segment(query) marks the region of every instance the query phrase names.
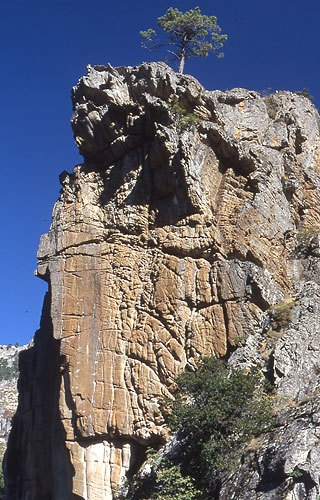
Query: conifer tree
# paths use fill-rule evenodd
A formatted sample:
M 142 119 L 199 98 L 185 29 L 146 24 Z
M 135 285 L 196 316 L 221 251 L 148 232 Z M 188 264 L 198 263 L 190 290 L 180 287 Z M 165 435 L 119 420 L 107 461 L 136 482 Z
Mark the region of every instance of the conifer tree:
M 158 18 L 157 25 L 169 36 L 162 38 L 157 36 L 155 30 L 151 29 L 139 32 L 143 39 L 142 46 L 148 49 L 155 49 L 163 47 L 167 47 L 167 51 L 176 59 L 179 61 L 179 73 L 183 73 L 186 60 L 192 56 L 201 57 L 207 57 L 212 50 L 218 58 L 224 57 L 221 49 L 228 36 L 221 33 L 221 29 L 217 23 L 217 17 L 202 15 L 199 6 L 193 9 L 184 13 L 175 8 L 170 7 L 164 15 Z

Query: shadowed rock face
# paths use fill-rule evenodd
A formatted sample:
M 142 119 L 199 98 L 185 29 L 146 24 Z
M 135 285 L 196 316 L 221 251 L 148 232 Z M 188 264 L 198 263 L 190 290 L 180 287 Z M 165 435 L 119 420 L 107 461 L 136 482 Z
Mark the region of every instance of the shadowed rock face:
M 52 481 L 42 492 L 35 471 L 40 456 L 35 452 L 28 469 L 20 478 L 20 499 L 67 498 L 99 499 L 112 499 L 112 491 L 126 472 L 132 473 L 142 464 L 146 446 L 164 444 L 168 436 L 159 407 L 160 400 L 172 391 L 175 379 L 186 366 L 195 367 L 200 358 L 211 354 L 231 357 L 230 362 L 240 366 L 258 365 L 276 385 L 280 394 L 300 402 L 315 385 L 318 377 L 319 327 L 309 307 L 317 312 L 320 298 L 316 276 L 318 267 L 319 184 L 320 148 L 318 113 L 307 99 L 288 92 L 280 92 L 263 99 L 256 93 L 237 88 L 227 92 L 207 91 L 192 77 L 175 73 L 165 65 L 152 63 L 133 68 L 91 67 L 73 90 L 74 113 L 72 123 L 76 142 L 85 161 L 72 172 L 61 174 L 61 195 L 54 208 L 51 229 L 40 239 L 38 275 L 49 282 L 53 342 L 58 346 L 52 366 L 52 377 L 57 399 L 53 411 L 42 419 L 49 433 L 59 426 L 60 445 L 53 440 L 42 444 L 55 457 L 67 452 L 66 480 L 57 486 L 55 462 L 48 463 Z M 26 418 L 30 429 L 37 423 L 27 416 L 26 393 L 31 399 L 31 408 L 37 404 L 22 374 L 20 404 L 12 439 L 27 453 L 33 445 L 33 431 L 24 432 Z M 265 336 L 274 321 L 272 306 L 285 301 L 292 303 L 292 328 L 286 332 L 290 342 L 281 335 Z M 227 485 L 220 498 L 234 498 Z M 307 355 L 310 344 L 314 350 L 310 361 Z M 44 355 L 40 347 L 36 352 L 36 359 Z M 7 500 L 15 498 L 12 488 Z M 293 340 L 298 330 L 301 341 Z

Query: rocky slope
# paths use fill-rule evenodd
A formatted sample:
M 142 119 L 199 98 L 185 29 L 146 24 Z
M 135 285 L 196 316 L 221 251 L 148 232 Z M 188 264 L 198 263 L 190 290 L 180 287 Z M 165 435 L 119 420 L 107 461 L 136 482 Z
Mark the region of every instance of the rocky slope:
M 91 67 L 73 90 L 73 131 L 85 163 L 61 175 L 62 192 L 54 208 L 51 229 L 40 239 L 38 276 L 47 281 L 50 288 L 45 300 L 40 330 L 36 334 L 34 347 L 23 353 L 18 412 L 14 420 L 6 463 L 7 482 L 6 499 L 113 499 L 113 491 L 126 473 L 133 474 L 144 460 L 146 447 L 163 445 L 168 437 L 159 407 L 160 398 L 173 390 L 175 377 L 186 367 L 195 367 L 203 355 L 227 356 L 235 366 L 258 366 L 276 387 L 279 406 L 278 428 L 249 447 L 234 477 L 225 477 L 217 494 L 219 499 L 317 499 L 319 495 L 319 447 L 318 440 L 320 413 L 318 394 L 320 334 L 319 327 L 320 285 L 318 275 L 320 248 L 320 154 L 319 115 L 308 99 L 285 91 L 263 98 L 258 93 L 241 89 L 207 92 L 194 78 L 175 73 L 165 65 L 153 63 L 131 68 Z
M 11 420 L 15 413 L 18 402 L 18 395 L 17 384 L 19 371 L 18 368 L 18 363 L 19 353 L 28 346 L 0 345 L 0 403 L 1 401 L 0 410 L 0 444 L 5 447 L 11 427 Z
M 2 483 L 3 479 L 2 470 L 2 466 L 5 449 L 7 445 L 8 438 L 11 428 L 11 422 L 17 408 L 18 402 L 18 393 L 17 384 L 19 371 L 18 366 L 19 353 L 28 346 L 0 345 L 0 496 L 2 499 Z

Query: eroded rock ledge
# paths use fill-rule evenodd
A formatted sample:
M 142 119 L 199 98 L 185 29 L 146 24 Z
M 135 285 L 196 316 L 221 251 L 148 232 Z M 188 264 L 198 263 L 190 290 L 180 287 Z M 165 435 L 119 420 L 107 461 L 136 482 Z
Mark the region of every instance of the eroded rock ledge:
M 52 380 L 45 383 L 56 395 L 48 417 L 48 396 L 40 390 L 42 382 L 38 359 L 43 356 L 40 340 L 32 350 L 38 379 L 32 382 L 32 368 L 20 381 L 20 403 L 12 438 L 30 459 L 27 469 L 23 464 L 7 467 L 11 485 L 6 500 L 14 499 L 18 488 L 21 498 L 50 499 L 82 499 L 112 499 L 112 491 L 126 472 L 132 473 L 141 465 L 147 445 L 162 445 L 168 437 L 158 405 L 162 396 L 170 394 L 176 377 L 187 366 L 193 367 L 203 355 L 231 356 L 231 361 L 241 365 L 258 364 L 282 394 L 298 404 L 315 388 L 318 380 L 319 337 L 318 242 L 320 199 L 320 146 L 318 113 L 307 99 L 285 91 L 263 98 L 258 93 L 237 88 L 227 92 L 205 90 L 193 77 L 177 74 L 165 65 L 153 63 L 132 68 L 88 67 L 88 74 L 79 81 L 72 94 L 74 112 L 71 125 L 85 163 L 61 175 L 62 192 L 54 208 L 51 229 L 40 241 L 38 275 L 50 283 L 50 312 L 45 312 L 40 338 L 52 323 L 53 352 L 49 355 Z M 285 336 L 265 335 L 272 327 L 272 306 L 291 301 L 295 319 Z M 34 446 L 34 429 L 39 418 L 50 436 L 56 428 L 58 436 Z M 56 458 L 49 463 L 51 481 L 40 481 L 38 475 L 42 452 Z M 258 492 L 242 498 L 276 498 Z M 235 498 L 227 485 L 220 498 Z M 62 467 L 65 480 L 56 479 Z

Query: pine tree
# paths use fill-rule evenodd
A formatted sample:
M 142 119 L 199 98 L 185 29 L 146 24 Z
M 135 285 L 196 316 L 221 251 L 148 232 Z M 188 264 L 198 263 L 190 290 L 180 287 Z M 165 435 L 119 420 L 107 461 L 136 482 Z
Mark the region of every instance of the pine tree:
M 156 32 L 151 28 L 145 31 L 139 32 L 143 39 L 142 46 L 149 49 L 155 49 L 168 46 L 167 50 L 173 57 L 179 61 L 179 73 L 183 73 L 186 60 L 192 56 L 201 57 L 207 57 L 211 51 L 215 53 L 218 58 L 224 57 L 221 50 L 228 35 L 221 34 L 221 29 L 217 24 L 217 17 L 202 15 L 199 6 L 193 9 L 184 13 L 175 8 L 170 7 L 164 15 L 158 18 L 157 23 L 160 28 L 169 36 L 163 39 L 157 37 Z

